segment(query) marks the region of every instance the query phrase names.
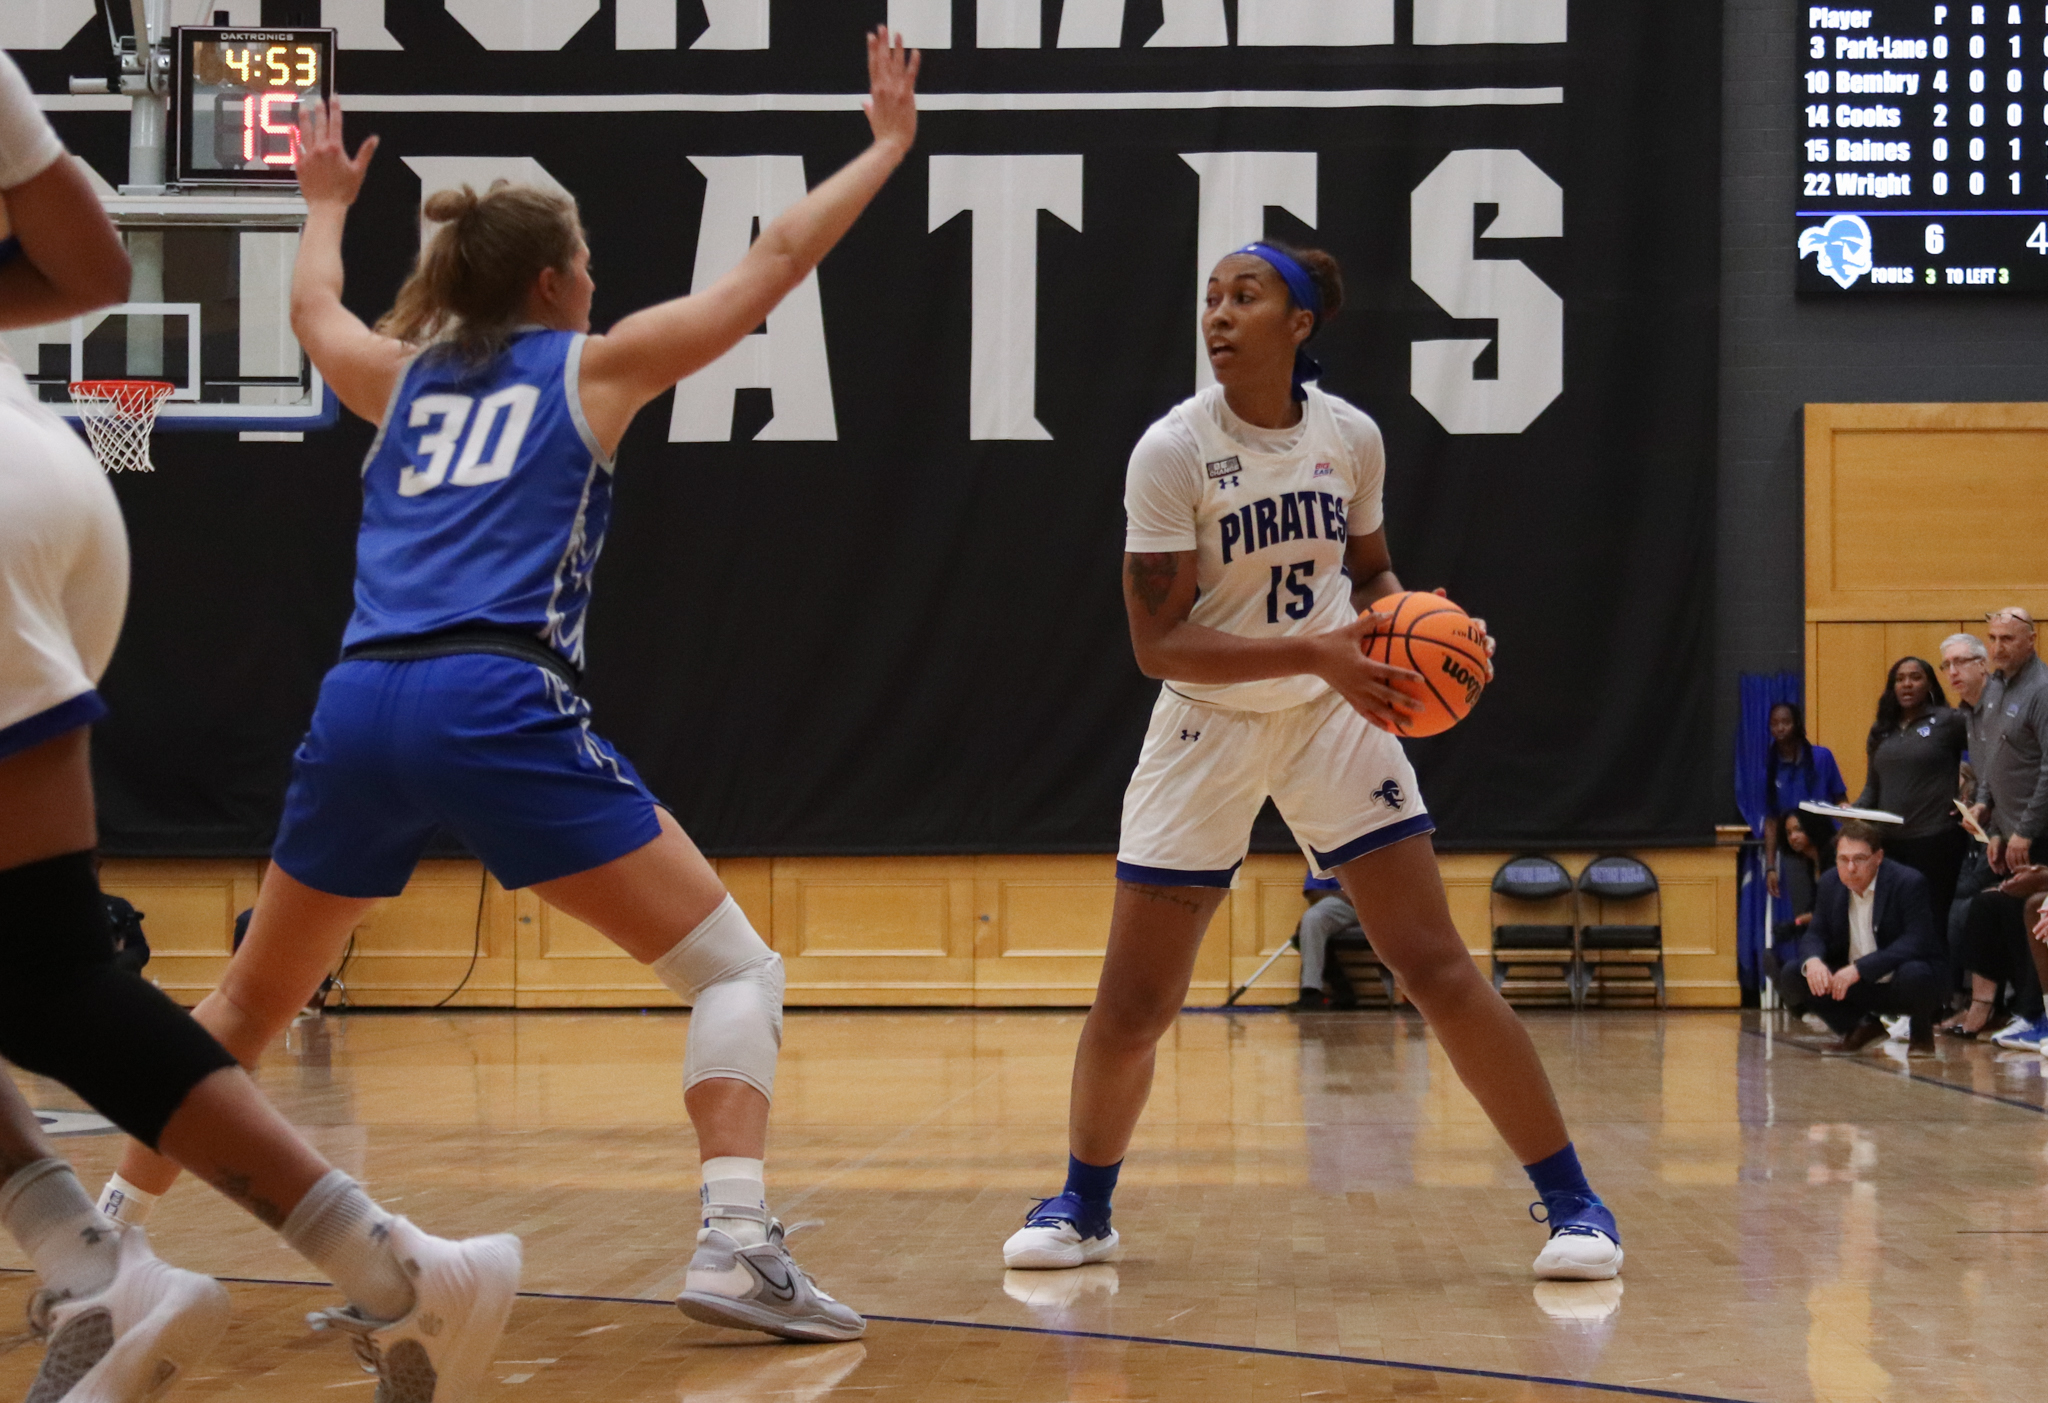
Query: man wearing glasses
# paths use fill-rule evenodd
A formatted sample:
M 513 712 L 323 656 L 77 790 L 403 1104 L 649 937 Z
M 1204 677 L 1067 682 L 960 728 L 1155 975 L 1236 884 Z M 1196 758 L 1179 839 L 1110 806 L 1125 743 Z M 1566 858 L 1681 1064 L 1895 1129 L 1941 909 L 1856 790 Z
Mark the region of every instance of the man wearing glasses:
M 1910 1014 L 1909 1056 L 1935 1056 L 1933 1027 L 1946 1001 L 1947 984 L 1941 947 L 1935 937 L 1926 882 L 1918 873 L 1900 863 L 1885 863 L 1880 829 L 1859 819 L 1845 823 L 1837 840 L 1835 868 L 1820 878 L 1813 917 L 1801 942 L 1802 963 L 1780 972 L 1783 985 L 1803 985 L 1812 996 L 1809 1006 L 1841 1037 L 1830 1053 L 1853 1054 L 1886 1036 L 1880 1015 Z
M 2048 767 L 2043 767 L 2044 741 L 2048 741 L 2048 669 L 2035 652 L 2035 624 L 2027 611 L 2014 606 L 1987 614 L 1989 660 L 1995 672 L 1984 688 L 1978 710 L 1983 720 L 1983 754 L 1978 751 L 1979 736 L 1972 734 L 1971 760 L 1978 777 L 1976 800 L 1978 820 L 1991 837 L 1986 853 L 1993 870 L 2002 874 L 2031 864 L 2031 847 L 2048 829 Z

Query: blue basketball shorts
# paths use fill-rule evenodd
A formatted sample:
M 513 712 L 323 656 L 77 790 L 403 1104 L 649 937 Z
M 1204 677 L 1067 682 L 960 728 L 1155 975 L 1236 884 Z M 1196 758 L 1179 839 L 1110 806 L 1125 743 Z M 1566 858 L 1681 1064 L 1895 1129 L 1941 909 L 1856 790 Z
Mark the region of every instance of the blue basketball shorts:
M 432 835 L 444 826 L 469 847 L 504 886 L 516 889 L 595 868 L 646 845 L 658 835 L 657 803 L 631 765 L 589 727 L 589 705 L 545 667 L 486 653 L 412 661 L 344 661 L 323 680 L 309 732 L 298 750 L 273 858 L 291 877 L 323 893 L 368 899 L 401 892 Z

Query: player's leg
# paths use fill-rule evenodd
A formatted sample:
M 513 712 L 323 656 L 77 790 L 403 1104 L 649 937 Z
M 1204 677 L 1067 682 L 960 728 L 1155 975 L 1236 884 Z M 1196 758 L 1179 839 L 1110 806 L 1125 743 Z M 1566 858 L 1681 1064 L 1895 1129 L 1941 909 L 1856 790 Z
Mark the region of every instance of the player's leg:
M 1612 1216 L 1587 1184 L 1542 1064 L 1524 1026 L 1473 961 L 1453 923 L 1429 835 L 1434 829 L 1400 744 L 1334 697 L 1292 719 L 1299 732 L 1274 770 L 1274 799 L 1320 869 L 1336 874 L 1355 908 L 1362 930 L 1444 1047 L 1457 1073 L 1521 1162 L 1544 1202 L 1551 1235 L 1534 1266 L 1539 1277 L 1605 1280 L 1618 1272 L 1623 1257 Z
M 1432 845 L 1427 835 L 1415 835 L 1355 858 L 1335 870 L 1357 911 L 1365 934 L 1444 1047 L 1452 1066 L 1524 1167 L 1544 1203 L 1551 1236 L 1536 1263 L 1537 1274 L 1544 1278 L 1605 1279 L 1619 1272 L 1623 1255 L 1613 1217 L 1585 1179 L 1545 1070 L 1525 1027 L 1473 961 L 1452 921 Z
M 698 1320 L 810 1340 L 851 1340 L 865 1331 L 863 1318 L 819 1289 L 789 1257 L 780 1225 L 768 1216 L 764 1178 L 767 1126 L 781 1039 L 783 967 L 674 818 L 664 810 L 653 810 L 660 830 L 652 842 L 592 869 L 534 885 L 542 900 L 604 933 L 692 1005 L 684 1067 L 685 1105 L 697 1135 L 702 1176 L 702 1222 L 679 1307 Z
M 1185 1001 L 1199 944 L 1247 849 L 1250 828 L 1266 793 L 1262 777 L 1269 717 L 1195 704 L 1163 689 L 1124 802 L 1112 923 L 1095 1000 L 1084 1023 L 1072 1074 L 1068 1172 L 1061 1193 L 1039 1204 L 1004 1245 L 1005 1265 L 1012 1268 L 1069 1268 L 1110 1258 L 1119 1247 L 1119 1235 L 1111 1226 L 1112 1196 L 1132 1134 L 1149 1096 L 1159 1040 L 1174 1023 Z
M 264 1050 L 289 1026 L 339 959 L 348 937 L 376 903 L 374 899 L 338 897 L 307 886 L 273 863 L 265 875 L 245 940 L 234 955 L 219 987 L 204 998 L 192 1014 L 247 1070 L 254 1071 Z M 159 1197 L 170 1189 L 180 1172 L 176 1162 L 131 1139 L 116 1172 L 102 1191 L 99 1208 L 121 1222 L 144 1223 Z

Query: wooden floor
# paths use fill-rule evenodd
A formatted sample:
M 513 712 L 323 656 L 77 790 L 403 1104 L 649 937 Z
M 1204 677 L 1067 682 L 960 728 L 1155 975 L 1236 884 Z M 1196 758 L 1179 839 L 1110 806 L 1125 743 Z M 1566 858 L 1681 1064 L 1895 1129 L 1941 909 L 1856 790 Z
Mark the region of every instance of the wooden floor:
M 2048 1082 L 2041 1059 L 1948 1042 L 1941 1062 L 1821 1059 L 1812 1036 L 1749 1013 L 1532 1013 L 1529 1017 L 1596 1182 L 1619 1213 L 1629 1255 L 1624 1284 L 1537 1285 L 1528 1270 L 1543 1233 L 1525 1217 L 1528 1187 L 1413 1014 L 1187 1014 L 1162 1050 L 1159 1082 L 1118 1196 L 1125 1260 L 1072 1273 L 1004 1274 L 997 1249 L 1032 1199 L 1059 1187 L 1073 1012 L 790 1013 L 769 1174 L 775 1211 L 827 1225 L 797 1238 L 800 1261 L 874 1323 L 861 1344 L 795 1347 L 695 1325 L 672 1309 L 694 1225 L 695 1157 L 679 1094 L 683 1014 L 357 1014 L 301 1023 L 264 1067 L 266 1088 L 330 1155 L 400 1211 L 443 1234 L 512 1229 L 525 1238 L 528 1276 L 486 1397 L 511 1401 L 776 1399 L 780 1403 L 1106 1403 L 1110 1400 L 1463 1399 L 2018 1400 L 2039 1393 L 2048 1208 Z M 271 1235 L 189 1184 L 160 1206 L 152 1234 L 166 1258 L 234 1280 L 235 1325 L 179 1399 L 282 1400 L 369 1395 L 343 1344 L 305 1332 L 302 1314 L 336 1299 Z M 95 1192 L 119 1145 L 110 1135 L 61 1139 Z M 0 1396 L 24 1390 L 38 1353 L 29 1345 L 0 1358 Z M 24 1307 L 31 1279 L 0 1274 L 0 1314 Z M 23 1080 L 39 1108 L 77 1105 L 49 1083 Z

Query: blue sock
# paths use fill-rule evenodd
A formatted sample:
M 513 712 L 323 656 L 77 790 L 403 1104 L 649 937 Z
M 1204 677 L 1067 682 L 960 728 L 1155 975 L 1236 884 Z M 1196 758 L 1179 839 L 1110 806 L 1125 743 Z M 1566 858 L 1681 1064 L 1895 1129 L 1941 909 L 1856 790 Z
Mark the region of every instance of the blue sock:
M 1102 1168 L 1087 1164 L 1070 1155 L 1064 1192 L 1073 1194 L 1085 1203 L 1091 1205 L 1107 1206 L 1117 1183 L 1122 1161 Z
M 1572 1144 L 1568 1143 L 1563 1149 L 1542 1160 L 1524 1167 L 1538 1194 L 1547 1202 L 1554 1194 L 1568 1194 L 1594 1197 Z

